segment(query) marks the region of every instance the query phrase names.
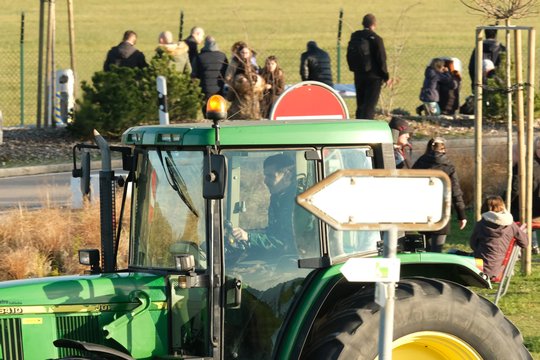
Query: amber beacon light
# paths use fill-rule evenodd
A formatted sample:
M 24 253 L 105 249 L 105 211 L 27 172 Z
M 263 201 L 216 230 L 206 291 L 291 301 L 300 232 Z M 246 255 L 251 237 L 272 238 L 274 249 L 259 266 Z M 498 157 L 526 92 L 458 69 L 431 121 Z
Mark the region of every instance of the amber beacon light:
M 226 104 L 226 100 L 222 96 L 218 95 L 213 95 L 208 99 L 206 109 L 206 117 L 211 120 L 221 120 L 225 119 L 227 115 Z

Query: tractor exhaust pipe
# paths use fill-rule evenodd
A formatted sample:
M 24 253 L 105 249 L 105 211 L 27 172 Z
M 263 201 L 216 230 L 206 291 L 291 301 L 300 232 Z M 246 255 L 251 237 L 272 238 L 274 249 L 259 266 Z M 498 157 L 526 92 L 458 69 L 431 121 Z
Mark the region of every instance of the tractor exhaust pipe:
M 116 226 L 115 203 L 115 179 L 114 172 L 111 168 L 111 155 L 109 146 L 106 140 L 100 135 L 98 131 L 94 130 L 94 134 L 96 143 L 100 149 L 102 160 L 102 169 L 99 173 L 100 197 L 100 213 L 101 235 L 101 266 L 104 272 L 114 272 L 116 267 L 115 250 L 115 244 L 114 237 Z

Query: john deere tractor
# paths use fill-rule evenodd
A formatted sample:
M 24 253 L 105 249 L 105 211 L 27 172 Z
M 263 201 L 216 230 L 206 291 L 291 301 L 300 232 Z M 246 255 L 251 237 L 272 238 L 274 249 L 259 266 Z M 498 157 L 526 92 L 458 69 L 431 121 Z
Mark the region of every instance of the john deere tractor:
M 101 249 L 80 249 L 80 261 L 89 266 L 88 274 L 4 282 L 0 284 L 0 359 L 19 359 L 373 359 L 381 358 L 378 348 L 381 308 L 375 300 L 374 282 L 349 282 L 340 270 L 349 259 L 380 257 L 385 233 L 377 230 L 336 230 L 298 204 L 295 198 L 340 169 L 395 169 L 391 131 L 385 121 L 362 120 L 219 121 L 215 119 L 197 123 L 132 127 L 123 134 L 121 147 L 112 147 L 98 134 L 95 145 L 76 145 L 74 175 L 81 178 L 82 188 L 88 190 L 90 171 L 89 152 L 101 151 L 102 167 L 100 173 Z M 494 304 L 475 293 L 470 287 L 490 287 L 489 281 L 471 257 L 426 252 L 415 247 L 399 253 L 400 277 L 395 286 L 395 305 L 391 346 L 393 359 L 530 359 L 519 331 Z M 120 231 L 130 232 L 126 268 L 118 266 Z M 268 177 L 288 177 L 286 196 L 271 195 Z M 111 152 L 120 151 L 127 176 L 119 176 L 111 166 Z M 264 162 L 276 155 L 287 163 L 270 174 Z M 129 209 L 129 229 L 119 229 L 119 219 Z M 121 188 L 124 193 L 121 208 L 114 203 Z M 374 203 L 360 202 L 354 205 L 368 210 Z

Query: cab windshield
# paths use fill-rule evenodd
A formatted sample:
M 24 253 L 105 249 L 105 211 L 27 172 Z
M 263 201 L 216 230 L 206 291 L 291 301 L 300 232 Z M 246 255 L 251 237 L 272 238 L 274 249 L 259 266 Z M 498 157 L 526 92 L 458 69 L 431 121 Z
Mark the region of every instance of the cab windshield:
M 161 269 L 175 269 L 175 263 L 174 258 L 176 254 L 194 254 L 197 269 L 206 269 L 205 210 L 202 192 L 203 166 L 203 153 L 199 151 L 178 151 L 150 150 L 139 156 L 134 184 L 133 213 L 135 218 L 132 222 L 132 237 L 130 255 L 130 266 Z

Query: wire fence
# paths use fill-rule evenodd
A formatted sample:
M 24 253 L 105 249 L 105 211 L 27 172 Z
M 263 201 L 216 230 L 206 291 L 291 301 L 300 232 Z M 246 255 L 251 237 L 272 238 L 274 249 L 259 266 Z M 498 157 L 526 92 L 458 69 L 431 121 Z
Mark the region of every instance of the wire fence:
M 418 98 L 424 75 L 425 68 L 433 57 L 452 57 L 460 60 L 462 69 L 462 79 L 460 95 L 461 104 L 467 96 L 471 94 L 471 83 L 467 69 L 472 49 L 463 47 L 457 48 L 446 48 L 442 47 L 432 49 L 405 47 L 399 55 L 391 48 L 387 48 L 388 64 L 391 77 L 395 79 L 394 89 L 383 89 L 379 102 L 379 108 L 387 112 L 408 112 L 412 114 L 420 102 Z M 0 90 L 0 110 L 3 114 L 3 126 L 35 126 L 37 117 L 37 83 L 38 61 L 37 49 L 24 52 L 24 61 L 23 72 L 21 72 L 21 51 L 4 51 L 0 63 L 0 82 L 3 86 Z M 280 65 L 284 71 L 287 85 L 300 82 L 300 54 L 305 51 L 303 47 L 296 49 L 277 49 L 258 52 L 257 61 L 262 66 L 266 57 L 270 55 L 277 56 Z M 76 51 L 76 96 L 81 97 L 80 84 L 82 80 L 90 81 L 93 73 L 102 69 L 105 53 L 98 53 L 94 51 Z M 353 75 L 348 69 L 345 58 L 346 44 L 339 51 L 335 48 L 326 50 L 331 56 L 334 83 L 353 84 Z M 69 69 L 69 54 L 62 53 L 55 56 L 56 69 Z M 356 107 L 354 98 L 345 99 L 350 114 L 354 114 Z M 536 79 L 538 79 L 540 62 L 536 61 Z M 536 59 L 540 58 L 540 49 L 536 49 Z M 146 57 L 150 58 L 154 55 L 146 53 Z M 528 58 L 524 53 L 524 62 Z

